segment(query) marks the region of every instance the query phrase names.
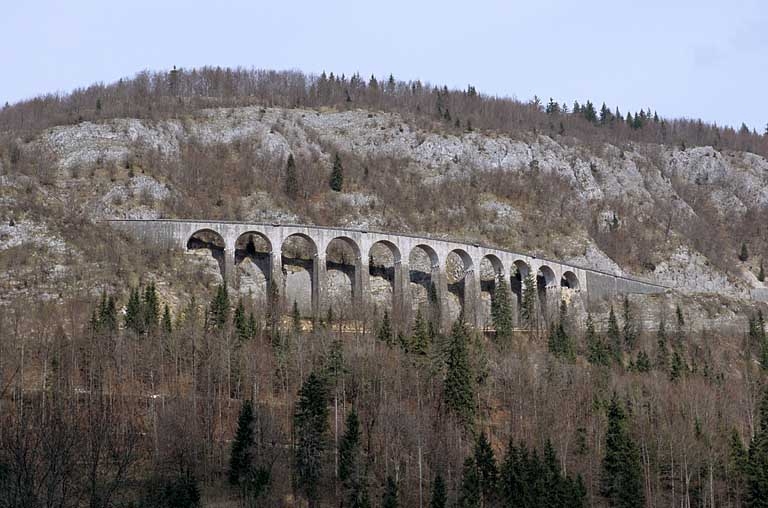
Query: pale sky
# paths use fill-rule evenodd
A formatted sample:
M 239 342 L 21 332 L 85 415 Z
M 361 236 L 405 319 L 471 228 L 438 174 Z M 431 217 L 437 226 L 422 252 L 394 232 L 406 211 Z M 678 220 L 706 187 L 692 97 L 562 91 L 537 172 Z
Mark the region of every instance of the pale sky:
M 111 82 L 140 71 L 213 65 L 353 73 L 420 80 L 462 88 L 471 83 L 482 93 L 528 99 L 537 94 L 544 102 L 552 97 L 561 102 L 593 100 L 626 111 L 650 107 L 664 116 L 697 118 L 738 127 L 743 122 L 762 133 L 768 120 L 768 3 L 764 0 L 606 0 L 452 1 L 387 0 L 381 1 L 227 0 L 202 2 L 194 0 L 134 0 L 117 2 L 81 0 L 7 0 L 0 10 L 0 105 L 49 92 L 66 91 L 100 81 Z

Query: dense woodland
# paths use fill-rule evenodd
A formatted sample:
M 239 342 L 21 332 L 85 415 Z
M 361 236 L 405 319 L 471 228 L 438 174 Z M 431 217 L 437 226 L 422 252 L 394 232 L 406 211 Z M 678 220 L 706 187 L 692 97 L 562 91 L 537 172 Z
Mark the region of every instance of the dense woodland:
M 726 359 L 713 357 L 713 337 L 687 326 L 683 307 L 671 316 L 660 315 L 658 329 L 641 331 L 629 300 L 612 308 L 607 322 L 597 326 L 590 316 L 583 327 L 574 322 L 564 301 L 550 330 L 535 331 L 529 325 L 538 309 L 533 290 L 524 291 L 522 329 L 512 329 L 509 288 L 502 282 L 495 287 L 492 312 L 496 332 L 482 335 L 458 321 L 445 331 L 419 313 L 414 323 L 401 323 L 386 314 L 363 321 L 339 323 L 332 314 L 312 323 L 284 306 L 233 299 L 225 286 L 211 286 L 207 301 L 190 300 L 173 315 L 152 283 L 103 297 L 92 305 L 77 299 L 66 305 L 35 303 L 0 312 L 0 377 L 3 381 L 0 439 L 0 506 L 195 506 L 216 501 L 235 506 L 478 506 L 763 506 L 768 493 L 768 394 L 763 380 L 768 348 L 762 314 L 754 315 L 745 334 L 744 352 Z M 289 310 L 283 319 L 275 309 Z

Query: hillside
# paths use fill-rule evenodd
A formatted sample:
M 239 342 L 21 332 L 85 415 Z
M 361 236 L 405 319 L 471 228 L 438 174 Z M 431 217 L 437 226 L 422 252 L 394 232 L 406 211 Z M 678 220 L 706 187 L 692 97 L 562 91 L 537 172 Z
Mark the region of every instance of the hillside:
M 290 449 L 297 395 L 314 371 L 328 377 L 329 434 L 321 479 L 323 506 L 336 504 L 347 487 L 335 477 L 335 451 L 345 418 L 354 407 L 362 421 L 366 483 L 378 500 L 390 475 L 398 483 L 404 506 L 415 506 L 438 472 L 446 477 L 450 499 L 460 498 L 464 459 L 483 430 L 500 458 L 511 441 L 556 451 L 562 474 L 583 477 L 586 506 L 605 506 L 600 487 L 607 407 L 618 398 L 629 414 L 632 435 L 638 443 L 647 505 L 738 506 L 744 484 L 731 465 L 732 430 L 746 445 L 759 429 L 755 422 L 768 347 L 760 310 L 768 194 L 767 137 L 700 124 L 700 143 L 691 142 L 696 122 L 647 119 L 647 129 L 597 122 L 535 104 L 508 103 L 472 93 L 437 89 L 438 116 L 411 84 L 363 86 L 306 76 L 307 100 L 291 99 L 297 80 L 265 100 L 267 80 L 251 91 L 234 75 L 229 96 L 200 95 L 189 74 L 141 75 L 134 80 L 7 107 L 0 115 L 0 409 L 9 423 L 57 446 L 94 436 L 105 423 L 131 422 L 107 439 L 131 466 L 112 477 L 115 499 L 132 499 L 129 485 L 187 475 L 199 479 L 205 503 L 234 503 L 237 495 L 224 481 L 240 402 L 253 399 L 257 412 L 258 466 L 268 468 L 273 480 L 297 474 Z M 519 326 L 502 342 L 495 333 L 433 329 L 427 290 L 419 299 L 426 323 L 392 322 L 388 331 L 378 310 L 359 319 L 313 323 L 285 307 L 278 319 L 259 271 L 237 273 L 241 283 L 217 300 L 221 280 L 216 260 L 205 252 L 162 251 L 112 230 L 100 221 L 113 218 L 189 218 L 344 226 L 478 242 L 656 282 L 675 288 L 664 295 L 635 295 L 591 307 L 574 302 L 544 331 Z M 471 423 L 451 413 L 445 394 L 456 337 L 466 342 L 467 367 L 471 372 Z M 79 411 L 57 423 L 60 434 L 45 437 L 49 405 L 96 408 L 98 419 L 78 419 Z M 298 506 L 309 493 L 275 481 L 265 495 L 273 505 Z M 132 289 L 141 289 L 140 307 L 157 298 L 145 329 L 131 328 Z M 11 433 L 0 438 L 0 481 L 14 451 Z M 329 182 L 336 157 L 343 166 L 343 190 L 332 191 Z M 296 189 L 285 185 L 289 155 L 295 160 Z M 568 348 L 552 347 L 557 324 L 562 324 Z M 236 306 L 254 322 L 246 333 L 233 313 Z M 595 360 L 595 341 L 603 341 L 611 360 Z M 622 328 L 613 338 L 609 311 L 615 310 Z M 155 96 L 155 80 L 162 77 L 171 92 Z M 134 93 L 142 79 L 148 79 L 146 95 Z M 29 405 L 30 421 L 13 419 Z M 43 471 L 49 457 L 29 459 Z M 451 302 L 451 315 L 459 315 L 459 298 Z M 381 281 L 375 291 L 392 291 Z

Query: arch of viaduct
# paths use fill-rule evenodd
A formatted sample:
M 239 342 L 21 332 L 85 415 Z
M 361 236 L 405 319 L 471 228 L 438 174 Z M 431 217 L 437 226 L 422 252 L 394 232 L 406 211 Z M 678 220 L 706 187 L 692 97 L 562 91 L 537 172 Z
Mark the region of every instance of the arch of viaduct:
M 480 313 L 481 281 L 480 267 L 484 260 L 492 265 L 495 276 L 510 281 L 512 288 L 530 273 L 537 277 L 540 298 L 556 292 L 558 301 L 564 287 L 584 300 L 585 304 L 618 294 L 639 293 L 649 294 L 665 292 L 667 287 L 599 271 L 476 244 L 427 237 L 352 229 L 302 225 L 267 224 L 221 221 L 165 220 L 107 220 L 112 227 L 126 232 L 145 242 L 169 248 L 187 249 L 197 247 L 211 247 L 220 264 L 223 278 L 232 286 L 235 282 L 235 267 L 245 238 L 258 238 L 267 257 L 265 279 L 280 289 L 283 275 L 283 247 L 288 239 L 301 237 L 311 249 L 311 308 L 314 316 L 321 316 L 328 308 L 326 262 L 328 247 L 335 241 L 343 241 L 354 254 L 352 282 L 352 297 L 356 308 L 367 309 L 370 297 L 369 259 L 374 246 L 380 245 L 389 250 L 394 261 L 392 283 L 392 309 L 395 314 L 410 313 L 411 302 L 409 258 L 412 251 L 419 249 L 427 254 L 431 265 L 429 277 L 436 292 L 438 305 L 444 306 L 447 294 L 446 261 L 452 253 L 460 259 L 463 271 L 463 310 L 467 321 L 479 326 L 483 324 Z M 200 241 L 202 237 L 216 239 L 215 246 Z

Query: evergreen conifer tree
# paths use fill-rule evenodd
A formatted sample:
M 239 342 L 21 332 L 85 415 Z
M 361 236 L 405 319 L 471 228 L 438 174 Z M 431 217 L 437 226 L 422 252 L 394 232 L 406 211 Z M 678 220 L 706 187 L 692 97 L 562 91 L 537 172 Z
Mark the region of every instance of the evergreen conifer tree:
M 354 407 L 349 413 L 346 419 L 346 429 L 339 445 L 339 477 L 346 492 L 347 506 L 362 508 L 371 504 L 368 498 L 367 484 L 360 455 L 360 422 Z
M 172 326 L 173 328 L 171 316 L 168 304 L 166 303 L 164 306 L 163 315 L 161 325 L 162 330 L 166 337 L 172 333 Z
M 536 282 L 532 274 L 529 273 L 523 280 L 523 284 L 522 305 L 520 311 L 521 321 L 529 330 L 533 327 L 535 318 L 536 306 Z
M 759 406 L 759 426 L 750 444 L 746 472 L 746 508 L 768 508 L 768 387 L 766 387 Z
M 377 337 L 379 341 L 383 342 L 389 346 L 393 345 L 394 339 L 393 332 L 390 321 L 389 316 L 387 311 L 385 310 L 384 314 L 377 333 Z
M 676 307 L 676 340 L 678 345 L 682 343 L 684 339 L 685 335 L 685 320 L 684 315 L 682 309 L 679 304 Z
M 252 454 L 251 449 L 254 444 L 253 425 L 254 419 L 253 408 L 250 400 L 246 400 L 242 405 L 238 419 L 238 426 L 232 447 L 228 473 L 229 484 L 236 485 L 245 480 L 250 473 L 252 462 Z
M 294 199 L 298 197 L 299 191 L 299 186 L 297 177 L 295 160 L 293 154 L 289 154 L 286 165 L 285 176 L 284 191 L 289 198 Z
M 596 333 L 593 320 L 591 314 L 587 315 L 586 325 L 585 340 L 587 347 L 587 358 L 590 363 L 594 365 L 608 366 L 610 363 L 610 354 L 604 342 Z
M 665 371 L 667 369 L 669 362 L 669 353 L 667 345 L 666 326 L 664 316 L 662 315 L 657 333 L 657 345 L 656 364 L 656 368 L 661 371 Z
M 628 296 L 625 295 L 623 303 L 623 332 L 624 342 L 627 348 L 630 350 L 634 347 L 637 340 L 637 331 Z
M 142 308 L 140 294 L 138 288 L 132 288 L 129 297 L 126 307 L 125 320 L 125 324 L 126 328 L 131 330 L 138 335 L 141 335 L 144 331 L 144 320 L 142 316 Z
M 480 478 L 474 457 L 470 456 L 465 459 L 462 471 L 462 481 L 459 490 L 457 504 L 457 508 L 480 508 L 482 495 Z
M 332 190 L 337 192 L 341 192 L 343 187 L 343 168 L 341 159 L 339 153 L 337 152 L 334 158 L 333 167 L 329 183 Z
M 299 310 L 297 301 L 294 300 L 291 314 L 292 328 L 293 333 L 297 335 L 301 332 L 301 315 Z
M 622 340 L 613 306 L 611 306 L 610 310 L 608 323 L 607 336 L 611 351 L 614 361 L 620 364 L 622 363 Z
M 251 332 L 248 320 L 245 313 L 245 309 L 242 300 L 240 300 L 233 314 L 233 323 L 238 341 L 241 343 L 248 341 L 251 337 Z
M 435 478 L 432 484 L 430 503 L 429 508 L 446 508 L 447 502 L 446 486 L 442 476 L 439 472 L 435 477 Z
M 469 338 L 463 323 L 458 320 L 453 325 L 447 356 L 447 367 L 443 393 L 446 407 L 467 427 L 471 426 L 474 420 L 475 411 L 473 377 L 468 354 L 467 345 Z
M 740 252 L 738 257 L 740 261 L 745 262 L 749 259 L 749 254 L 747 246 L 745 242 L 743 242 L 741 246 Z
M 474 458 L 483 506 L 491 506 L 495 501 L 498 482 L 498 469 L 492 448 L 486 436 L 485 432 L 481 432 L 475 443 Z
M 426 355 L 429 348 L 430 336 L 428 326 L 421 313 L 421 309 L 417 309 L 417 313 L 415 319 L 413 327 L 412 334 L 408 350 L 418 355 Z
M 672 358 L 670 366 L 670 372 L 669 377 L 670 381 L 674 381 L 678 380 L 687 369 L 679 352 L 680 351 L 675 350 L 672 355 Z
M 758 281 L 760 282 L 764 282 L 765 280 L 765 274 L 763 260 L 761 259 L 759 267 L 759 271 L 757 277 Z
M 143 310 L 142 314 L 144 319 L 145 329 L 147 333 L 151 333 L 158 328 L 160 313 L 159 301 L 154 282 L 150 282 L 145 289 L 143 303 L 142 301 Z
M 387 476 L 385 487 L 382 499 L 382 508 L 398 508 L 399 504 L 398 495 L 398 489 L 397 485 L 395 481 L 391 476 Z
M 225 327 L 229 319 L 229 305 L 228 292 L 226 284 L 222 284 L 217 287 L 216 293 L 210 304 L 208 320 L 209 329 L 220 330 Z
M 512 336 L 513 325 L 511 301 L 510 290 L 509 285 L 504 277 L 498 276 L 492 295 L 491 308 L 491 315 L 495 330 L 495 338 L 497 342 L 504 343 L 510 340 Z
M 295 452 L 294 457 L 294 479 L 296 488 L 304 494 L 308 501 L 310 507 L 316 507 L 319 496 L 319 489 L 323 466 L 323 457 L 325 453 L 328 422 L 327 389 L 321 377 L 312 372 L 304 382 L 301 387 L 294 415 Z
M 624 409 L 615 393 L 608 408 L 608 428 L 606 433 L 605 454 L 602 464 L 600 483 L 600 492 L 607 500 L 609 505 L 618 508 L 642 508 L 645 503 L 640 459 L 637 447 L 630 435 Z

